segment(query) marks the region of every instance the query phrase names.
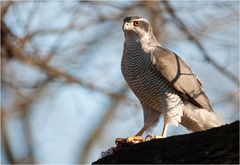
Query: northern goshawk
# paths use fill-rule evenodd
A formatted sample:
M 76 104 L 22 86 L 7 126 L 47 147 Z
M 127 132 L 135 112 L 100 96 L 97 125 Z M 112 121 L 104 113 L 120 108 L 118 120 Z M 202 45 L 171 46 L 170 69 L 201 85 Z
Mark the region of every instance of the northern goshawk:
M 138 16 L 133 16 L 127 17 L 123 20 L 123 29 L 125 38 L 124 47 L 121 65 L 122 72 L 127 83 L 139 100 L 143 108 L 144 120 L 144 126 L 135 136 L 140 136 L 147 130 L 153 127 L 158 122 L 161 115 L 163 114 L 164 118 L 164 126 L 161 136 L 154 137 L 156 138 L 166 137 L 168 123 L 181 124 L 188 129 L 194 131 L 199 131 L 217 127 L 223 124 L 221 118 L 213 112 L 211 104 L 202 87 L 202 84 L 186 63 L 178 56 L 173 52 L 161 46 L 154 36 L 152 27 L 146 19 Z

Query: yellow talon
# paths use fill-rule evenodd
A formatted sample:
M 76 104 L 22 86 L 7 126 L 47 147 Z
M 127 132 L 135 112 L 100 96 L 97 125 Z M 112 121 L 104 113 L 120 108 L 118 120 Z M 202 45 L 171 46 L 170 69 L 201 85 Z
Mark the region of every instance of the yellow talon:
M 140 136 L 134 136 L 132 137 L 128 137 L 126 140 L 127 143 L 131 143 L 136 144 L 142 142 L 144 142 L 144 139 Z

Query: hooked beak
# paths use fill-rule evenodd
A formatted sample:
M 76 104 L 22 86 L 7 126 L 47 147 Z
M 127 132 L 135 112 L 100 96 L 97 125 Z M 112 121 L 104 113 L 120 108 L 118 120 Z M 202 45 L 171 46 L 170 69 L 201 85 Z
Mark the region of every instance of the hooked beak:
M 131 30 L 130 27 L 130 23 L 128 22 L 124 22 L 122 29 L 123 31 L 130 30 Z

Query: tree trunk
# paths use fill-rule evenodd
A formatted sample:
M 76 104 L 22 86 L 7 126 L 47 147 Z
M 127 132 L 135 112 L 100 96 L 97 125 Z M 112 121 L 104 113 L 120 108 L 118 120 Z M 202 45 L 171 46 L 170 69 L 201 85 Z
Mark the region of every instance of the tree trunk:
M 92 164 L 132 164 L 148 164 L 152 163 L 156 164 L 165 163 L 185 163 L 202 163 L 209 164 L 220 163 L 229 164 L 234 163 L 239 164 L 239 121 L 222 126 L 218 128 L 214 128 L 209 130 L 183 135 L 174 136 L 163 139 L 158 139 L 126 147 L 113 154 L 106 157 L 100 159 Z

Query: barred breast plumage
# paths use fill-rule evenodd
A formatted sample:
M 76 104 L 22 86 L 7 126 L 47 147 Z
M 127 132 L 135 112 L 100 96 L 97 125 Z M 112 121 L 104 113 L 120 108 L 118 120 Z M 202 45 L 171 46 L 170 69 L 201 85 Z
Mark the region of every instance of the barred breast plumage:
M 157 111 L 164 114 L 165 122 L 178 123 L 181 121 L 183 103 L 181 99 L 176 92 L 165 79 L 154 70 L 153 67 L 150 54 L 145 52 L 142 48 L 141 43 L 130 44 L 124 44 L 124 49 L 121 66 L 122 72 L 129 86 L 140 101 L 142 105 L 146 107 L 150 107 L 152 110 Z

